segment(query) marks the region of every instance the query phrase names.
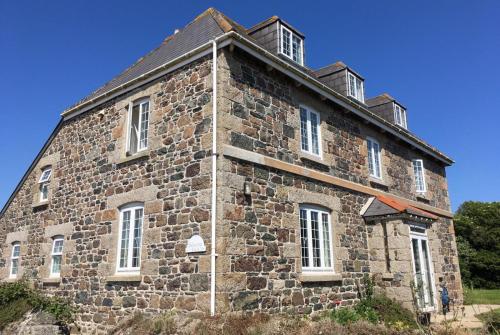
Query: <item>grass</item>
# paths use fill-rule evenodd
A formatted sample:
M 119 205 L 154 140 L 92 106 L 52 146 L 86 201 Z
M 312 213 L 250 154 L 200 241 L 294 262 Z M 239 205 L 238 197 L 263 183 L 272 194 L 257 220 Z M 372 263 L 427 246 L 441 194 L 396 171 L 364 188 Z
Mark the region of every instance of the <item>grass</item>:
M 30 305 L 26 299 L 19 299 L 8 303 L 0 308 L 0 334 L 2 329 L 12 322 L 16 321 L 22 318 L 24 314 L 32 309 Z
M 464 289 L 464 304 L 470 305 L 471 304 L 493 304 L 500 305 L 500 289 L 473 289 L 475 290 L 468 289 Z

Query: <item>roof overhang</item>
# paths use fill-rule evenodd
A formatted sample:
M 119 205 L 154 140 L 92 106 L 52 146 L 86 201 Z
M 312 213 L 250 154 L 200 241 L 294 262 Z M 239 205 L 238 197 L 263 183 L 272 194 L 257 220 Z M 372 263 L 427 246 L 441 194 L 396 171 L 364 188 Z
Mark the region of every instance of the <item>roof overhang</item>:
M 388 220 L 401 219 L 416 222 L 431 223 L 436 221 L 439 217 L 429 212 L 411 205 L 403 203 L 392 197 L 379 195 L 380 196 L 373 197 L 368 200 L 363 207 L 360 213 L 367 222 L 377 222 L 383 220 Z

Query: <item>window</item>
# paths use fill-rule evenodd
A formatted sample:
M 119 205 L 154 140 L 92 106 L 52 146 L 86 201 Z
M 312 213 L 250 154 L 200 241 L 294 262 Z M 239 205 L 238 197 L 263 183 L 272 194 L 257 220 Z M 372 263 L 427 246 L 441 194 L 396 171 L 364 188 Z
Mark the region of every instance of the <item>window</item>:
M 380 150 L 380 146 L 378 142 L 373 139 L 369 138 L 367 140 L 368 157 L 368 161 L 370 176 L 377 178 L 382 179 L 381 166 Z
M 319 208 L 311 206 L 301 206 L 300 211 L 301 254 L 302 267 L 303 271 L 333 271 L 333 259 L 332 236 L 330 225 L 330 214 Z
M 412 161 L 414 174 L 416 190 L 418 192 L 426 192 L 426 185 L 424 171 L 423 160 L 419 159 L 416 159 Z
M 301 65 L 303 65 L 303 41 L 300 37 L 284 26 L 282 25 L 280 30 L 281 32 L 281 53 L 292 60 Z
M 10 278 L 16 278 L 19 270 L 20 247 L 20 242 L 14 242 L 12 245 L 11 263 L 10 274 Z
M 117 270 L 121 272 L 138 272 L 140 268 L 140 255 L 143 217 L 144 209 L 142 204 L 135 204 L 124 207 L 120 212 L 120 218 L 119 241 Z
M 362 80 L 353 74 L 349 72 L 347 72 L 348 78 L 348 95 L 362 102 L 364 102 L 364 85 Z
M 47 201 L 48 199 L 50 180 L 52 170 L 51 167 L 45 167 L 42 171 L 42 173 L 39 180 L 39 185 L 40 193 L 39 200 L 40 202 Z
M 398 104 L 394 103 L 394 116 L 395 124 L 407 129 L 406 111 L 400 106 Z
M 150 107 L 149 100 L 145 99 L 129 105 L 129 115 L 128 119 L 129 127 L 127 147 L 127 153 L 131 155 L 143 150 L 147 149 L 148 143 L 149 112 Z
M 306 152 L 310 153 L 314 155 L 321 156 L 320 125 L 320 118 L 318 113 L 309 109 L 305 107 L 301 106 L 300 109 L 300 116 L 301 138 L 301 149 Z
M 51 260 L 50 276 L 56 277 L 60 276 L 62 260 L 62 255 L 64 239 L 63 236 L 55 236 L 53 239 L 52 251 L 51 256 L 52 262 Z

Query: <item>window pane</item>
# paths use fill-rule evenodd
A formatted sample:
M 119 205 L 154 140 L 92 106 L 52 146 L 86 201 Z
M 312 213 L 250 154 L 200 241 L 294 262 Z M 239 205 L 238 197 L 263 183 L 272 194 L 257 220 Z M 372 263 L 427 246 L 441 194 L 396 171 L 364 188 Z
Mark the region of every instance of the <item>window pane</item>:
M 139 111 L 140 105 L 135 105 L 137 106 L 133 106 L 132 112 L 132 116 L 130 124 L 130 135 L 129 144 L 130 152 L 132 153 L 136 153 L 138 149 L 139 127 Z
M 139 267 L 140 263 L 140 259 L 141 237 L 141 233 L 143 217 L 143 209 L 136 209 L 135 211 L 134 230 L 134 234 L 132 256 L 132 267 L 137 268 L 135 267 Z
M 320 257 L 320 246 L 318 220 L 318 212 L 316 211 L 310 211 L 311 221 L 311 227 L 313 254 L 313 266 L 315 267 L 319 267 L 321 266 Z
M 62 256 L 60 255 L 56 255 L 52 257 L 52 266 L 51 273 L 54 274 L 59 274 L 61 269 L 61 264 Z
M 291 33 L 284 28 L 282 28 L 282 50 L 285 55 L 290 56 L 290 37 Z
M 292 42 L 293 40 L 292 47 L 292 59 L 297 62 L 300 63 L 302 63 L 301 56 L 301 41 L 297 36 L 293 35 Z
M 312 148 L 312 153 L 317 154 L 319 154 L 319 145 L 318 126 L 319 128 L 318 122 L 318 118 L 316 114 L 314 113 L 310 113 L 311 127 Z
M 372 142 L 371 140 L 367 140 L 368 157 L 369 171 L 370 175 L 374 175 L 374 166 L 373 147 Z
M 63 240 L 61 239 L 57 239 L 59 240 L 55 240 L 53 246 L 53 253 L 61 253 L 63 248 Z
M 423 259 L 423 265 L 425 268 L 426 275 L 425 282 L 425 291 L 426 297 L 425 301 L 428 302 L 429 305 L 433 305 L 433 300 L 432 291 L 431 284 L 432 286 L 431 275 L 431 271 L 429 258 L 427 245 L 427 241 L 425 240 L 421 240 L 421 244 Z
M 51 170 L 52 169 L 48 168 L 44 170 L 43 171 L 39 181 L 40 183 L 45 182 L 49 180 L 51 175 Z
M 355 79 L 353 75 L 351 74 L 348 75 L 349 81 L 349 95 L 355 97 Z
M 323 257 L 324 259 L 324 266 L 327 267 L 331 267 L 331 255 L 330 242 L 331 244 L 330 237 L 330 226 L 328 218 L 328 216 L 326 213 L 322 213 L 322 219 L 323 241 L 323 249 L 324 253 Z
M 15 244 L 13 248 L 13 252 L 12 257 L 19 257 L 20 255 L 20 246 L 19 244 Z
M 16 275 L 18 272 L 18 264 L 19 260 L 17 259 L 13 259 L 11 263 L 11 273 L 12 275 Z
M 301 144 L 302 150 L 307 151 L 309 151 L 308 137 L 307 118 L 308 111 L 301 107 L 300 109 L 301 129 Z
M 305 267 L 309 267 L 309 255 L 308 244 L 307 223 L 307 214 L 306 210 L 302 209 L 300 211 L 300 218 L 301 240 L 301 246 L 302 266 Z
M 149 102 L 144 102 L 146 103 L 141 104 L 141 117 L 140 132 L 140 136 L 139 149 L 143 149 L 147 147 L 148 141 L 148 135 L 149 113 Z
M 415 178 L 415 182 L 416 190 L 422 192 L 426 191 L 425 190 L 425 183 L 423 173 L 423 165 L 421 160 L 414 160 L 413 163 L 414 174 Z
M 380 151 L 379 144 L 375 142 L 373 142 L 372 147 L 373 147 L 374 167 L 374 176 L 379 177 L 381 176 L 380 170 L 381 172 L 380 159 Z
M 47 200 L 48 198 L 49 187 L 49 183 L 48 182 L 44 182 L 46 183 L 41 184 L 41 187 L 40 200 Z
M 123 220 L 122 225 L 122 229 L 120 249 L 120 262 L 119 266 L 120 268 L 124 268 L 128 267 L 128 253 L 129 245 L 130 223 L 130 217 L 131 213 L 130 211 L 126 211 L 121 215 L 123 215 L 122 220 Z

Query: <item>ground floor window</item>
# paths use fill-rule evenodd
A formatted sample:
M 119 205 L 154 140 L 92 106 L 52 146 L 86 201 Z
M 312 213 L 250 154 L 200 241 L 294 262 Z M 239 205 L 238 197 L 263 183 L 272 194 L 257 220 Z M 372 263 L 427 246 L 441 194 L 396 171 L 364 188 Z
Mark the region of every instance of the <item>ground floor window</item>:
M 120 272 L 139 272 L 140 268 L 140 258 L 141 240 L 144 208 L 142 204 L 133 204 L 122 208 L 120 211 L 120 228 L 119 237 L 118 260 L 118 265 L 117 270 Z
M 300 224 L 302 270 L 305 272 L 310 271 L 333 271 L 333 259 L 332 236 L 330 217 L 330 213 L 323 209 L 313 206 L 300 206 Z
M 418 306 L 424 311 L 429 310 L 434 308 L 435 292 L 433 276 L 432 260 L 430 254 L 428 240 L 425 227 L 418 225 L 410 225 L 410 232 L 414 277 L 414 288 L 416 295 Z
M 16 278 L 19 270 L 20 247 L 20 243 L 15 241 L 12 245 L 11 261 L 10 274 L 10 278 Z

